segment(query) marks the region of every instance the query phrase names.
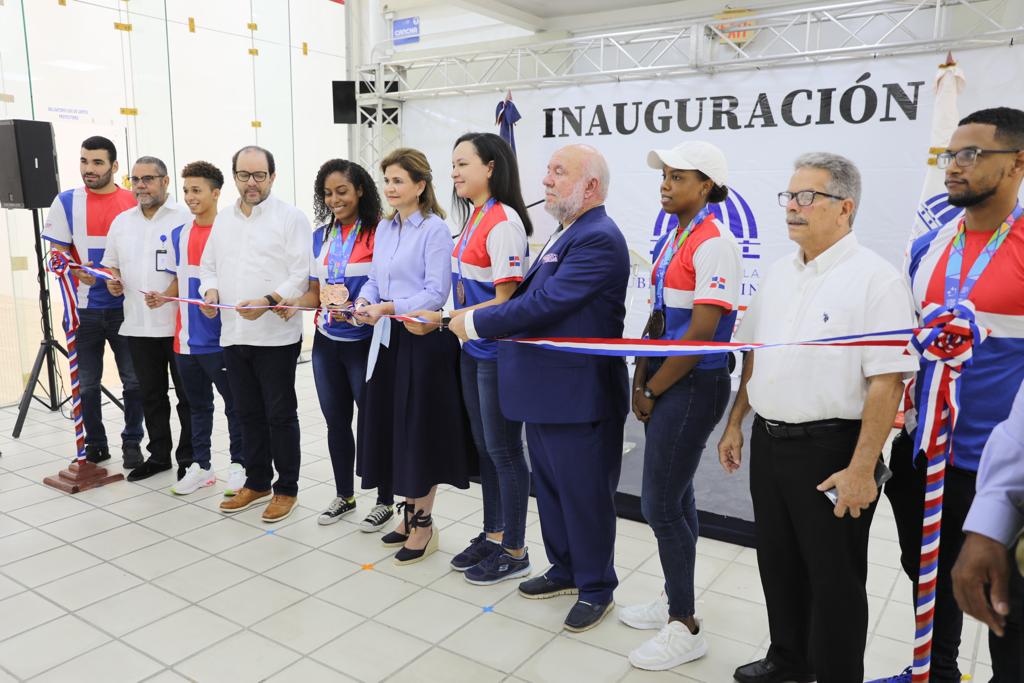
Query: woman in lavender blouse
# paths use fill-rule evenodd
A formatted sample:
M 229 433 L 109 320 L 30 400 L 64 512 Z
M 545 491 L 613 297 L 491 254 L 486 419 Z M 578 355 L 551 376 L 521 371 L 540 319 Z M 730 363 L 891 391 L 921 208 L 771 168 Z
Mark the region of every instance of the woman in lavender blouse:
M 450 334 L 414 335 L 386 316 L 440 309 L 448 299 L 451 287 L 450 256 L 454 246 L 443 212 L 436 200 L 429 163 L 420 151 L 405 148 L 393 151 L 380 163 L 385 177 L 384 196 L 395 213 L 379 223 L 369 278 L 361 290 L 354 315 L 361 321 L 375 325 L 363 408 L 359 415 L 359 430 L 364 436 L 357 449 L 357 470 L 364 488 L 374 488 L 391 483 L 396 494 L 405 496 L 404 514 L 395 530 L 381 538 L 385 546 L 400 547 L 394 559 L 397 565 L 419 562 L 438 548 L 438 530 L 432 527 L 431 513 L 437 485 L 443 483 L 468 489 L 468 466 L 475 458 L 459 382 L 459 341 Z

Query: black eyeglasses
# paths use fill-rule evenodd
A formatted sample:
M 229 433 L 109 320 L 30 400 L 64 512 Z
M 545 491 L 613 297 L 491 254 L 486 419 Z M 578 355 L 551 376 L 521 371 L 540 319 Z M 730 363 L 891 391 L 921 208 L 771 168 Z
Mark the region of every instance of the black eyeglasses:
M 795 198 L 798 205 L 803 207 L 810 206 L 818 195 L 841 201 L 846 198 L 823 192 L 811 190 L 804 190 L 796 192 L 789 192 L 787 191 L 778 193 L 778 201 L 780 206 L 787 207 L 790 201 Z
M 936 158 L 936 164 L 939 169 L 944 169 L 950 166 L 954 158 L 959 167 L 964 168 L 970 167 L 976 163 L 979 156 L 983 154 L 1016 154 L 1022 150 L 1016 149 L 1003 150 L 987 149 L 975 147 L 967 147 L 954 152 L 949 150 L 939 153 Z
M 129 180 L 132 185 L 148 185 L 154 182 L 155 180 L 164 178 L 167 175 L 145 175 L 143 176 L 130 176 Z
M 269 177 L 269 173 L 264 171 L 256 172 L 239 171 L 234 174 L 236 179 L 243 183 L 248 182 L 251 177 L 253 179 L 258 183 L 264 182 Z

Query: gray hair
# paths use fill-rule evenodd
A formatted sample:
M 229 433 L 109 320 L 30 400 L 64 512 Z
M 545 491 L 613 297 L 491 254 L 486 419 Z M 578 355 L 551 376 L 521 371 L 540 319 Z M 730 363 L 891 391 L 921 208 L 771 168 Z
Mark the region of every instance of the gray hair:
M 140 156 L 135 162 L 136 165 L 141 164 L 148 164 L 156 166 L 160 174 L 167 175 L 167 168 L 165 164 L 161 159 L 151 156 Z
M 830 194 L 851 199 L 854 205 L 850 218 L 851 229 L 860 204 L 861 186 L 861 175 L 855 164 L 847 158 L 840 155 L 824 152 L 815 152 L 801 155 L 795 160 L 794 165 L 795 170 L 806 168 L 822 169 L 830 174 L 830 179 L 826 185 L 826 191 Z

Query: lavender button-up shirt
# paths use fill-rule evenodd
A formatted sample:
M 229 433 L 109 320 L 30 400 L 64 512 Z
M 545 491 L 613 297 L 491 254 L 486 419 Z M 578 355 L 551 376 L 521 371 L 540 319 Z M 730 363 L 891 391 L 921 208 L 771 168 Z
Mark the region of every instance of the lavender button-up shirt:
M 996 426 L 989 437 L 983 452 L 977 480 L 976 494 L 963 528 L 964 532 L 974 532 L 1008 545 L 1024 528 L 1024 386 L 1018 391 L 1010 413 L 1005 421 Z
M 418 210 L 402 222 L 397 215 L 392 219 L 383 219 L 376 228 L 374 252 L 368 280 L 360 290 L 360 296 L 370 302 L 393 301 L 396 314 L 404 314 L 419 310 L 439 310 L 448 299 L 451 287 L 451 255 L 454 245 L 447 223 L 438 216 L 431 214 L 425 217 Z

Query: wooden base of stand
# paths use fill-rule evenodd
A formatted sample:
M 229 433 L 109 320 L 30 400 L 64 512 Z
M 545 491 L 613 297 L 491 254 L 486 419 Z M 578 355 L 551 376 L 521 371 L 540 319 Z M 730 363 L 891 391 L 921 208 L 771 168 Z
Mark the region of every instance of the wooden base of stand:
M 106 469 L 84 460 L 72 462 L 67 469 L 60 471 L 58 475 L 45 478 L 43 483 L 59 490 L 73 494 L 125 479 L 123 474 L 109 474 Z

